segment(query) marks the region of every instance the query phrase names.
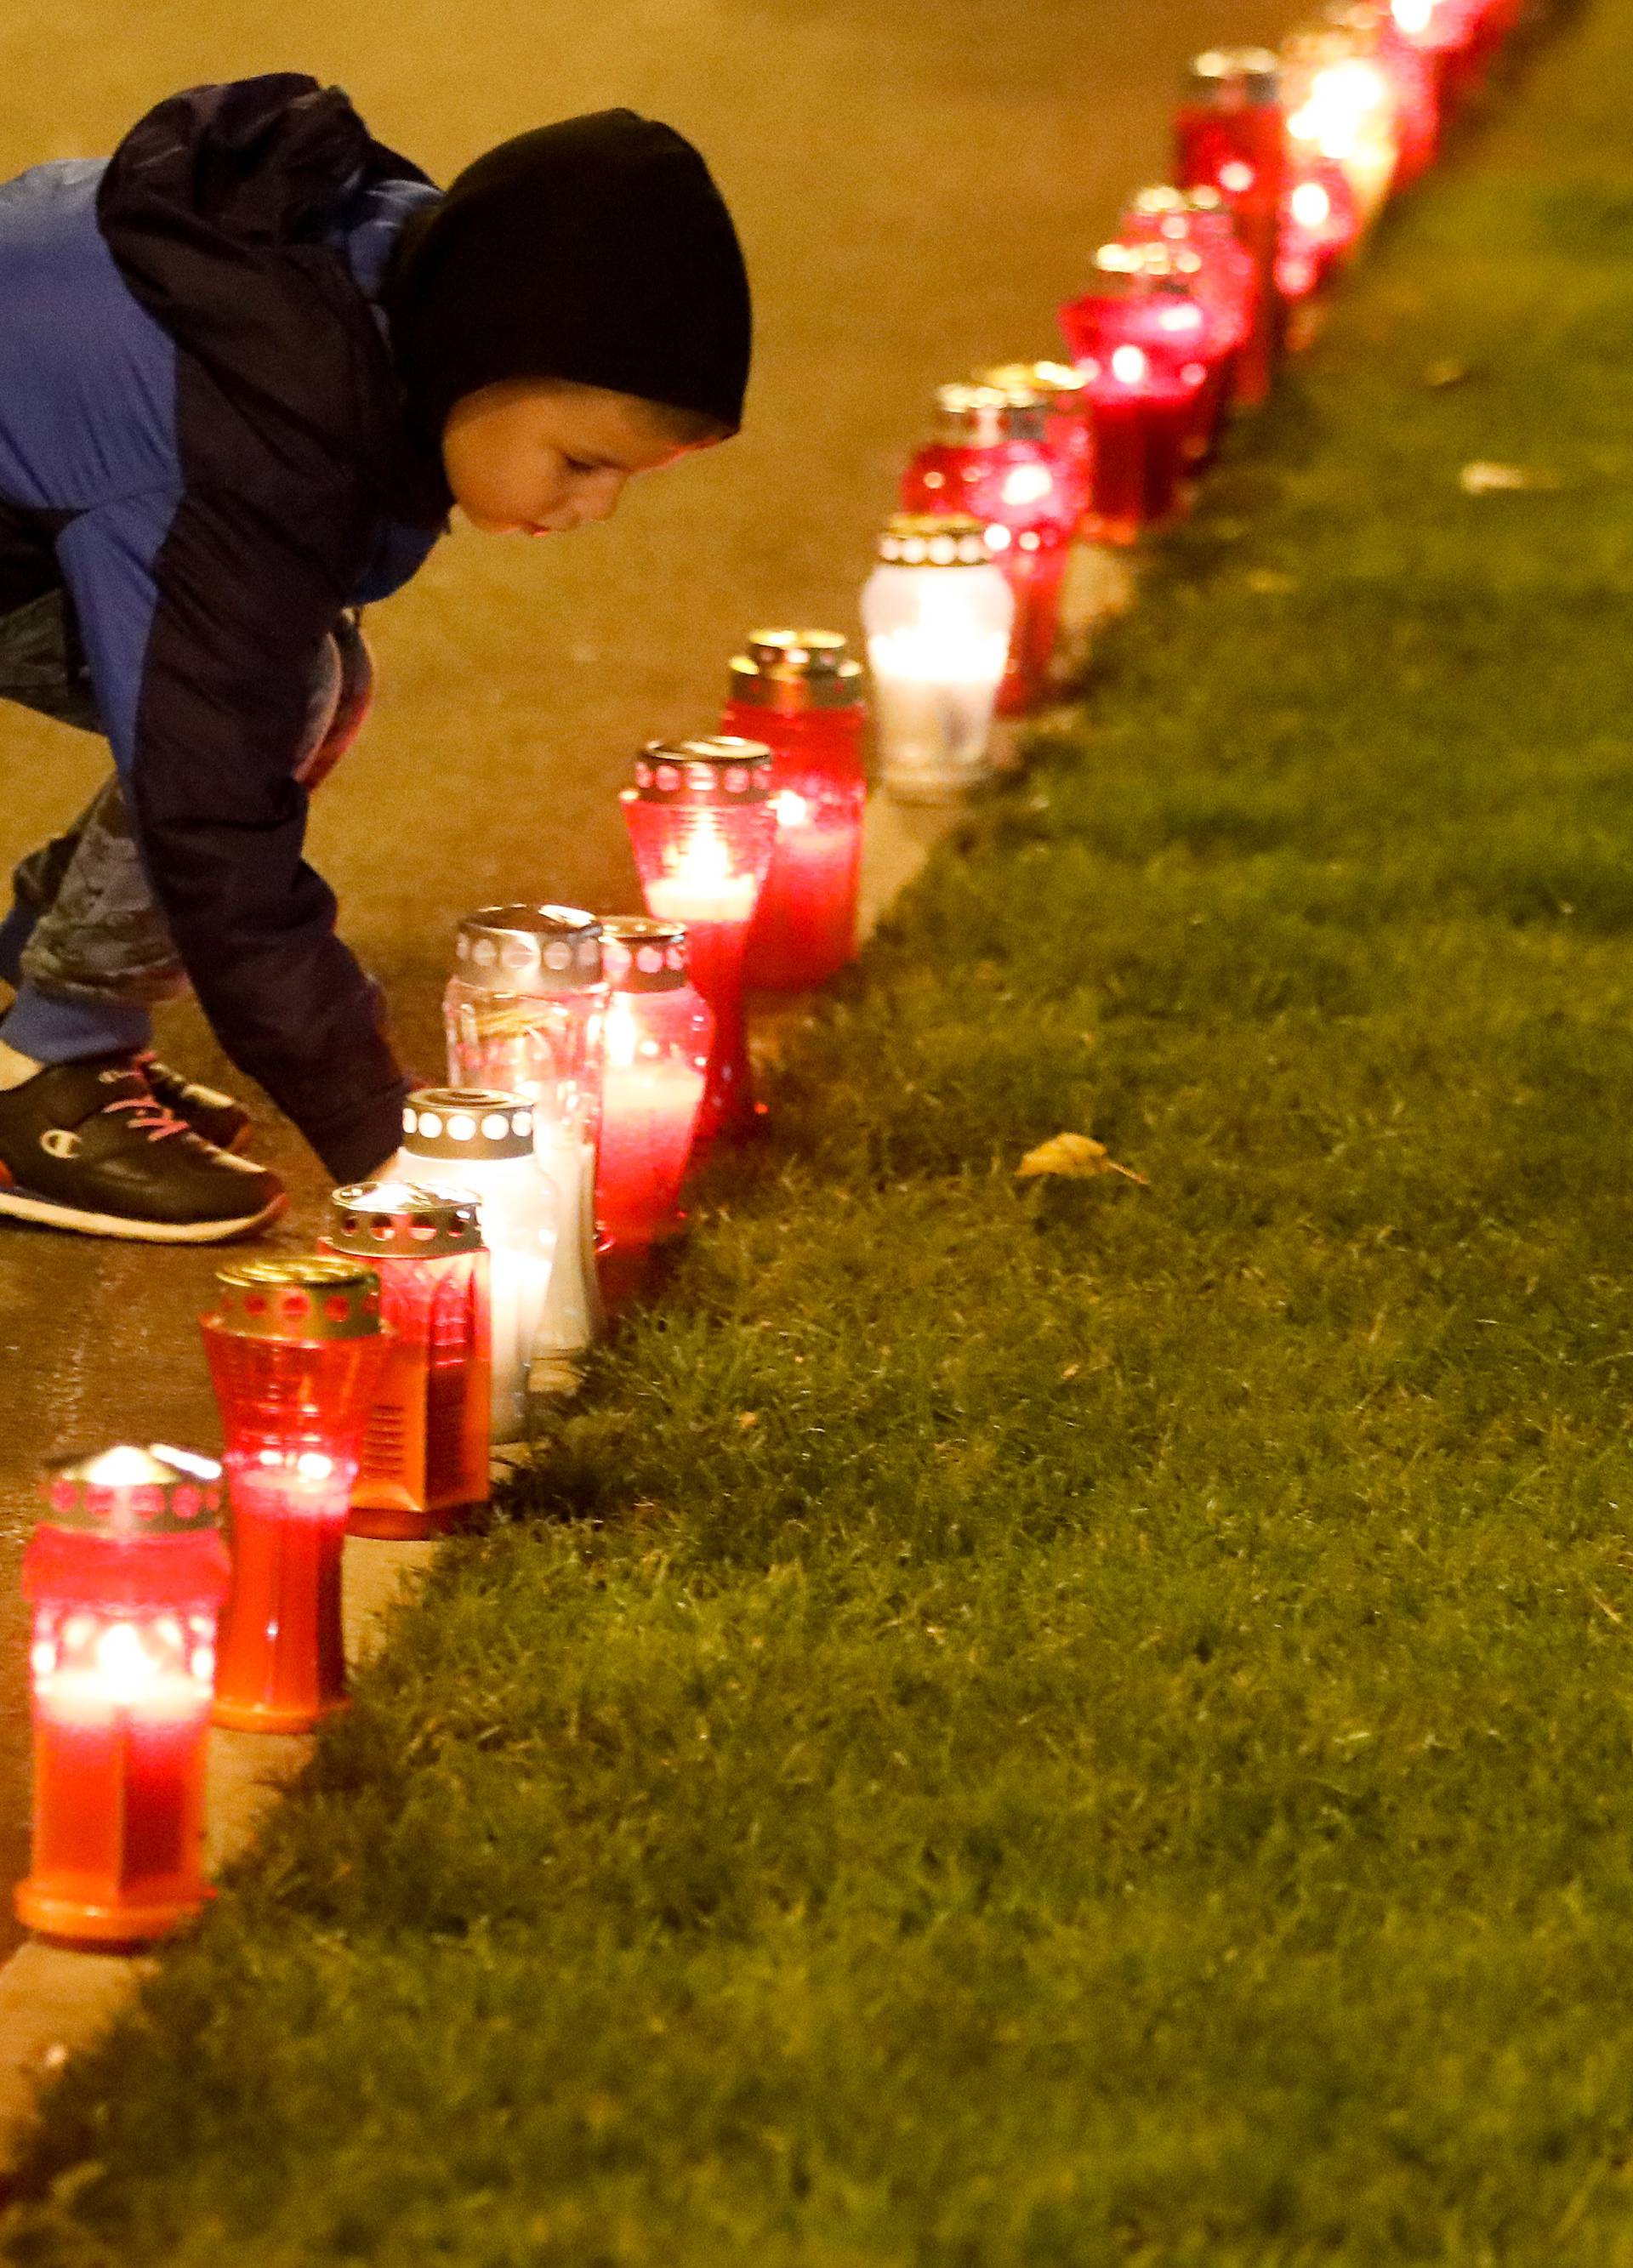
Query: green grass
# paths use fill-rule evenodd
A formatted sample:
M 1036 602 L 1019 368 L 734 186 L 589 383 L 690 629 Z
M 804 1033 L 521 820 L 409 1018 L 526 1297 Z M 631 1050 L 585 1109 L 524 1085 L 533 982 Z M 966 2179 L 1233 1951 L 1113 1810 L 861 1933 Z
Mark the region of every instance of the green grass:
M 454 1551 L 254 1861 L 115 2036 L 57 2086 L 7 2242 L 30 2268 L 299 2268 L 325 2260 L 498 2268 L 1288 2267 L 1306 2262 L 1633 2263 L 1633 1388 L 1628 1157 L 1633 1044 L 1633 0 L 1601 0 L 1397 221 L 1258 433 L 1243 438 L 1105 658 L 1082 722 L 935 867 L 780 1079 L 776 1141 L 706 1224 L 666 1300 L 610 1350 L 514 1520 Z M 1150 1182 L 1017 1183 L 1022 1152 L 1063 1128 L 1092 1132 Z M 1545 470 L 1556 490 L 1469 498 L 1456 475 L 1475 458 Z M 1422 373 L 1449 357 L 1472 375 L 1437 391 Z

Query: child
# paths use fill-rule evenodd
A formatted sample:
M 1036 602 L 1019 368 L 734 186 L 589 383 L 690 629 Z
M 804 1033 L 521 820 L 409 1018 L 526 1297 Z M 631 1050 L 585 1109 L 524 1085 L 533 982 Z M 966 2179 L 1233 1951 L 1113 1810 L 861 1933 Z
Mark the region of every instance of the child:
M 341 92 L 281 74 L 177 95 L 141 120 L 107 163 L 53 163 L 0 188 L 0 694 L 108 737 L 116 774 L 70 832 L 22 862 L 0 937 L 0 972 L 17 994 L 0 1023 L 0 1213 L 102 1234 L 196 1243 L 255 1231 L 284 1207 L 275 1175 L 233 1153 L 249 1122 L 232 1099 L 191 1085 L 151 1054 L 149 1006 L 191 983 L 225 1050 L 292 1117 L 337 1181 L 367 1176 L 396 1150 L 404 1080 L 384 1030 L 376 989 L 334 933 L 335 899 L 300 856 L 307 793 L 358 728 L 369 677 L 355 610 L 401 586 L 425 560 L 456 501 L 478 529 L 544 534 L 607 518 L 626 481 L 738 430 L 750 357 L 749 290 L 732 221 L 698 152 L 666 127 L 617 110 L 543 128 L 489 151 L 440 195 L 415 167 L 374 142 Z

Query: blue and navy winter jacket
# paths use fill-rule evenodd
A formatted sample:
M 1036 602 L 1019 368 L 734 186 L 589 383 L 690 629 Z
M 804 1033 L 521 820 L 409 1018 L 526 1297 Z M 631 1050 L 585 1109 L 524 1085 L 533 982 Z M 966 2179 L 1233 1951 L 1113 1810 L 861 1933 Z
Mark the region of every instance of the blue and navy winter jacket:
M 396 1148 L 403 1080 L 383 1028 L 375 988 L 335 933 L 335 899 L 301 856 L 307 799 L 292 776 L 321 641 L 345 608 L 387 594 L 416 571 L 442 529 L 450 501 L 440 469 L 410 443 L 374 292 L 401 223 L 436 191 L 414 167 L 374 143 L 342 93 L 281 76 L 192 91 L 151 112 L 107 163 L 48 164 L 0 186 L 0 615 L 58 587 L 66 590 L 151 885 L 201 1003 L 230 1058 L 262 1085 L 342 1180 L 373 1170 Z

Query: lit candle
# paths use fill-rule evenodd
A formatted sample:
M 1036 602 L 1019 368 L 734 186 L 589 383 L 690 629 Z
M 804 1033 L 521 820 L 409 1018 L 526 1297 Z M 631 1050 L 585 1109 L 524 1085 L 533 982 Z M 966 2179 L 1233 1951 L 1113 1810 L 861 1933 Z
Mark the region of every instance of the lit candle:
M 1082 512 L 1075 464 L 1060 463 L 1048 444 L 1049 406 L 1043 394 L 1027 388 L 972 385 L 945 386 L 936 391 L 937 438 L 915 453 L 902 476 L 899 503 L 910 514 L 967 513 L 984 523 L 988 551 L 1010 585 L 1016 604 L 1006 668 L 996 701 L 999 714 L 1022 714 L 1042 696 L 1055 641 L 1068 547 Z
M 750 1130 L 756 1118 L 743 1006 L 744 963 L 750 927 L 770 863 L 777 823 L 771 805 L 772 751 L 763 742 L 725 735 L 649 745 L 636 763 L 636 784 L 620 796 L 648 913 L 654 918 L 685 924 L 693 983 L 714 1012 L 716 1027 L 696 1138 L 698 1145 Z
M 1177 179 L 1181 188 L 1209 188 L 1227 200 L 1240 236 L 1255 265 L 1254 325 L 1237 362 L 1234 388 L 1238 401 L 1254 407 L 1267 399 L 1282 339 L 1282 308 L 1275 273 L 1282 205 L 1286 186 L 1288 149 L 1277 56 L 1261 48 L 1207 50 L 1191 63 L 1187 90 L 1176 120 Z
M 23 1583 L 32 1609 L 31 1690 L 33 1730 L 33 1864 L 14 1894 L 18 1916 L 28 1927 L 56 1938 L 104 1945 L 160 1937 L 196 1912 L 209 1894 L 203 1870 L 205 1749 L 215 1668 L 217 1621 L 229 1572 L 218 1528 L 220 1466 L 181 1451 L 120 1447 L 48 1474 L 45 1512 L 26 1552 Z
M 547 1304 L 558 1245 L 558 1198 L 554 1182 L 542 1171 L 536 1156 L 533 1106 L 519 1094 L 480 1088 L 427 1087 L 410 1094 L 404 1109 L 403 1145 L 395 1166 L 404 1180 L 425 1189 L 476 1199 L 490 1272 L 491 1424 L 493 1441 L 512 1443 L 525 1436 L 529 1370 L 544 1337 Z
M 603 1322 L 595 1271 L 593 1195 L 600 1096 L 599 1023 L 606 1001 L 599 921 L 576 908 L 516 904 L 483 909 L 462 921 L 456 942 L 456 967 L 444 998 L 450 1081 L 456 1086 L 491 1088 L 522 1095 L 532 1104 L 539 1167 L 555 1188 L 558 1243 L 532 1358 L 565 1384 Z
M 341 1618 L 341 1556 L 361 1442 L 388 1347 L 381 1325 L 379 1278 L 357 1259 L 314 1255 L 234 1261 L 218 1272 L 218 1308 L 200 1320 L 225 1433 L 233 1576 L 222 1628 L 215 1706 L 216 1721 L 241 1730 L 306 1730 L 347 1703 Z
M 853 955 L 866 787 L 862 739 L 866 718 L 860 665 L 849 657 L 843 636 L 824 630 L 771 630 L 750 633 L 746 651 L 732 660 L 729 695 L 720 722 L 724 735 L 756 740 L 772 750 L 772 802 L 777 825 L 772 859 L 750 933 L 745 968 L 748 984 L 778 990 L 805 990 L 828 981 Z
M 602 1290 L 609 1307 L 618 1307 L 639 1287 L 652 1246 L 671 1233 L 705 1089 L 713 1029 L 713 1012 L 688 980 L 685 932 L 679 924 L 636 917 L 607 917 L 603 922 L 605 964 L 611 992 L 603 1029 L 603 1107 L 595 1182 Z
M 882 779 L 891 796 L 903 802 L 941 803 L 955 799 L 990 772 L 989 740 L 998 693 L 1008 663 L 1015 601 L 1007 579 L 994 563 L 981 521 L 967 516 L 898 514 L 889 521 L 879 541 L 877 563 L 861 596 L 873 688 Z
M 1060 309 L 1061 326 L 1093 402 L 1096 436 L 1094 522 L 1102 541 L 1132 542 L 1142 529 L 1171 519 L 1182 505 L 1181 478 L 1203 437 L 1201 409 L 1212 348 L 1201 304 L 1186 291 L 1169 289 L 1169 254 L 1160 247 L 1105 247 L 1097 256 L 1105 287 Z
M 331 1226 L 320 1248 L 371 1263 L 381 1278 L 381 1315 L 389 1344 L 362 1442 L 348 1526 L 352 1534 L 398 1539 L 426 1538 L 439 1532 L 452 1514 L 486 1501 L 489 1491 L 491 1369 L 488 1265 L 475 1195 L 436 1192 L 406 1183 L 381 1181 L 336 1190 Z

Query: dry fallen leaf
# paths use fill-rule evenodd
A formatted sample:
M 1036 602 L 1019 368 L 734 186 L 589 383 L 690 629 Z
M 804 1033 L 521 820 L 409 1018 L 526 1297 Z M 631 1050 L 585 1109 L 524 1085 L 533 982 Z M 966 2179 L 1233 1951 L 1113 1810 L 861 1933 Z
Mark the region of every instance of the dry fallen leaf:
M 757 1426 L 759 1423 L 758 1413 L 751 1410 L 746 1410 L 739 1413 L 737 1421 L 740 1428 L 746 1431 Z
M 1474 375 L 1469 365 L 1453 358 L 1445 358 L 1430 363 L 1423 373 L 1423 385 L 1431 389 L 1444 389 L 1465 383 Z
M 1556 490 L 1560 485 L 1557 476 L 1546 471 L 1477 460 L 1462 467 L 1459 483 L 1465 493 L 1472 496 L 1497 492 Z
M 1119 1175 L 1143 1187 L 1150 1186 L 1145 1176 L 1112 1160 L 1103 1144 L 1085 1135 L 1068 1131 L 1057 1135 L 1028 1152 L 1016 1168 L 1016 1178 L 1051 1176 L 1070 1178 L 1093 1178 L 1109 1174 Z

